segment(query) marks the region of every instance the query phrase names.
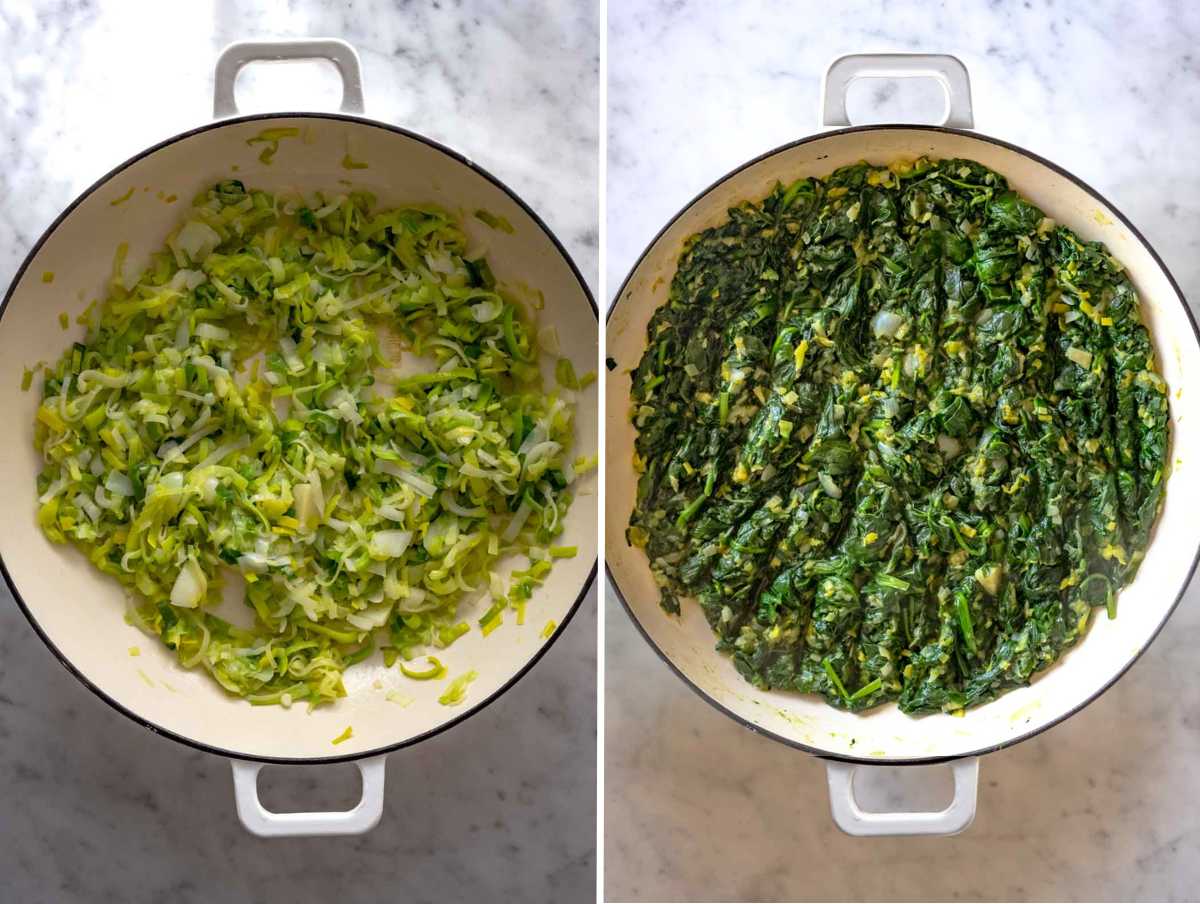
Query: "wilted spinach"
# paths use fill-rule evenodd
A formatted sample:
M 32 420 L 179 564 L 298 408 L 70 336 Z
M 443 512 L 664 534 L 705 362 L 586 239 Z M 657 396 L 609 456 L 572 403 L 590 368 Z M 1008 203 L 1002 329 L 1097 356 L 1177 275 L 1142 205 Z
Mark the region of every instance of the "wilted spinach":
M 959 710 L 991 699 L 1054 662 L 1085 630 L 1093 607 L 1105 606 L 1114 618 L 1117 592 L 1139 568 L 1160 503 L 1168 443 L 1168 401 L 1131 281 L 1102 245 L 1083 241 L 1010 190 L 1004 178 L 972 160 L 924 160 L 882 168 L 862 163 L 775 189 L 765 200 L 732 208 L 728 221 L 688 239 L 668 296 L 649 323 L 646 352 L 632 377 L 639 485 L 628 540 L 647 551 L 667 611 L 679 612 L 679 597 L 695 597 L 740 673 L 757 686 L 820 693 L 832 705 L 859 711 L 893 699 L 907 713 Z

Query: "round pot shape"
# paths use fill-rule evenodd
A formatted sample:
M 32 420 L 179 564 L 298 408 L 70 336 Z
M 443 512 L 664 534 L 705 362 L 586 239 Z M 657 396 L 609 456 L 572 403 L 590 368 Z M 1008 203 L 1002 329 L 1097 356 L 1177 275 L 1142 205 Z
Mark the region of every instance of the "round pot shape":
M 486 638 L 474 630 L 438 655 L 451 676 L 477 670 L 467 703 L 454 708 L 438 703 L 443 682 L 414 682 L 375 657 L 346 671 L 347 697 L 309 713 L 305 708 L 254 707 L 227 694 L 205 673 L 182 669 L 165 647 L 124 622 L 124 592 L 72 547 L 50 544 L 35 522 L 35 480 L 41 462 L 33 446 L 33 418 L 40 393 L 20 391 L 23 366 L 54 359 L 84 331 L 73 319 L 104 292 L 117 243 L 128 242 L 131 265 L 140 267 L 181 219 L 181 205 L 219 180 L 235 177 L 252 187 L 275 191 L 345 190 L 343 179 L 375 194 L 381 206 L 426 201 L 460 213 L 472 243 L 485 250 L 498 282 L 525 291 L 540 290 L 546 302 L 538 323 L 556 326 L 562 350 L 580 373 L 593 369 L 597 355 L 598 321 L 595 302 L 566 252 L 542 220 L 500 181 L 452 151 L 411 132 L 354 115 L 286 114 L 235 118 L 197 128 L 148 149 L 104 176 L 70 205 L 40 239 L 20 269 L 0 309 L 0 410 L 9 429 L 0 447 L 0 483 L 7 487 L 8 527 L 0 536 L 0 566 L 13 595 L 42 639 L 74 675 L 115 708 L 147 727 L 180 742 L 231 757 L 262 762 L 317 763 L 375 757 L 431 736 L 477 712 L 525 673 L 565 629 L 596 574 L 597 508 L 596 475 L 581 478 L 561 542 L 579 547 L 577 558 L 561 560 L 528 605 L 524 627 L 510 621 Z M 217 112 L 231 112 L 235 69 L 250 59 L 313 57 L 334 59 L 347 83 L 345 107 L 356 108 L 357 58 L 347 44 L 325 41 L 296 44 L 234 45 L 222 57 L 217 76 Z M 273 823 L 250 794 L 258 764 L 241 765 L 238 806 L 249 826 L 265 834 L 360 831 L 377 819 L 382 802 L 382 759 L 364 768 L 364 803 L 354 818 L 318 825 L 295 819 Z M 597 387 L 578 395 L 575 439 L 579 450 L 597 449 Z M 262 145 L 246 143 L 268 129 L 298 129 L 298 137 L 283 140 L 269 165 L 259 160 Z M 481 208 L 508 219 L 512 233 L 492 230 L 470 214 Z M 369 168 L 348 170 L 341 163 L 348 154 Z M 485 599 L 461 615 L 474 622 Z M 72 317 L 69 332 L 58 325 L 61 311 Z M 558 627 L 546 638 L 542 630 L 552 620 Z M 554 386 L 552 361 L 542 367 Z M 333 745 L 349 726 L 353 736 Z M 127 202 L 111 203 L 132 190 Z
M 1200 453 L 1200 423 L 1183 415 L 1181 400 L 1200 390 L 1200 347 L 1196 327 L 1177 285 L 1154 250 L 1120 212 L 1081 180 L 1037 155 L 997 139 L 957 129 L 892 125 L 836 130 L 801 140 L 748 162 L 703 192 L 669 223 L 644 252 L 618 293 L 607 322 L 607 354 L 617 365 L 606 374 L 606 564 L 617 593 L 646 640 L 687 684 L 720 710 L 750 728 L 805 751 L 842 761 L 830 768 L 835 815 L 842 827 L 855 833 L 943 832 L 965 828 L 974 809 L 974 762 L 958 764 L 959 803 L 969 794 L 971 807 L 921 822 L 908 817 L 871 821 L 854 806 L 849 782 L 853 764 L 919 764 L 976 756 L 1025 740 L 1076 712 L 1112 685 L 1150 644 L 1181 597 L 1197 561 L 1198 534 L 1194 513 L 1200 500 L 1200 484 L 1191 478 L 1191 460 Z M 631 465 L 635 432 L 628 419 L 632 368 L 637 366 L 646 343 L 646 326 L 654 310 L 665 301 L 684 239 L 727 218 L 727 209 L 744 200 L 763 198 L 776 183 L 829 174 L 838 167 L 863 160 L 882 164 L 922 156 L 974 159 L 1008 177 L 1015 190 L 1087 240 L 1100 240 L 1124 263 L 1138 291 L 1171 398 L 1173 447 L 1165 500 L 1157 530 L 1137 578 L 1120 593 L 1118 619 L 1096 618 L 1087 636 L 1054 667 L 1036 677 L 1033 683 L 958 717 L 943 714 L 912 718 L 890 705 L 862 715 L 835 710 L 815 696 L 757 690 L 737 674 L 729 658 L 715 652 L 713 635 L 697 605 L 684 605 L 680 618 L 664 614 L 645 554 L 627 544 L 624 533 L 635 500 L 636 476 Z M 835 63 L 826 82 L 829 91 L 843 91 L 849 78 L 862 74 L 935 75 L 947 86 L 955 121 L 971 123 L 965 71 L 953 57 L 883 56 L 843 58 Z

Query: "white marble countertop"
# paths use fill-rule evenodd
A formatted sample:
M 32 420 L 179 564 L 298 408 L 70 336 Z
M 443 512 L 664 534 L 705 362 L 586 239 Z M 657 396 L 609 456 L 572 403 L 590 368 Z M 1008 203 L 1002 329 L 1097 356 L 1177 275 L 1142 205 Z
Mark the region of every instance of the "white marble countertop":
M 106 706 L 59 667 L 7 595 L 0 592 L 0 899 L 27 902 L 166 900 L 188 902 L 404 900 L 414 902 L 592 900 L 595 886 L 595 593 L 591 594 L 565 634 L 534 669 L 496 703 L 445 734 L 390 757 L 385 817 L 376 831 L 355 839 L 263 841 L 247 834 L 236 820 L 228 763 L 150 734 Z M 422 132 L 457 149 L 497 175 L 540 212 L 596 287 L 598 14 L 592 2 L 502 9 L 494 5 L 288 2 L 152 4 L 0 1 L 0 265 L 0 286 L 5 287 L 37 236 L 78 192 L 115 165 L 152 143 L 211 118 L 213 62 L 221 46 L 236 39 L 312 35 L 345 38 L 362 54 L 368 115 Z M 238 89 L 245 110 L 335 109 L 339 92 L 333 71 L 248 69 Z M 278 809 L 348 805 L 358 790 L 352 767 L 338 767 L 319 777 L 314 770 L 264 770 L 263 798 Z
M 1127 676 L 1099 700 L 1058 728 L 982 761 L 978 818 L 966 834 L 950 839 L 850 839 L 831 823 L 823 767 L 818 761 L 743 729 L 692 694 L 653 654 L 610 593 L 607 609 L 605 893 L 613 900 L 1189 900 L 1200 886 L 1200 677 L 1194 662 L 1200 635 L 1200 590 L 1194 583 L 1165 631 Z M 815 130 L 818 85 L 825 66 L 843 53 L 894 50 L 957 53 L 972 76 L 977 128 L 1040 153 L 1081 176 L 1125 212 L 1161 254 L 1188 296 L 1200 303 L 1200 171 L 1195 149 L 1200 139 L 1200 12 L 1175 4 L 1032 4 L 826 3 L 816 12 L 790 2 L 742 4 L 609 1 L 608 283 L 610 296 L 658 229 L 697 193 L 746 159 Z M 850 109 L 854 121 L 884 121 L 929 108 L 929 86 L 911 85 L 891 96 L 864 91 Z M 871 781 L 873 797 L 897 791 L 896 775 Z M 945 776 L 921 776 L 925 798 Z

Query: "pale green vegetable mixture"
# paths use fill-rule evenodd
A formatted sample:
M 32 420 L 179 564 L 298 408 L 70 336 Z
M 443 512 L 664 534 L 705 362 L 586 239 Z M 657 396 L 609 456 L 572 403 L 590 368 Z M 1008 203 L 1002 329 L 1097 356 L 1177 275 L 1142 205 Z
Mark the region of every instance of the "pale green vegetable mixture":
M 285 199 L 226 180 L 196 199 L 187 220 L 135 282 L 122 277 L 125 249 L 119 251 L 108 298 L 87 316 L 88 334 L 45 371 L 35 441 L 46 462 L 38 480 L 39 522 L 49 539 L 73 543 L 130 591 L 132 620 L 161 639 L 187 668 L 202 666 L 227 690 L 257 704 L 326 703 L 344 694 L 342 672 L 380 647 L 388 665 L 452 643 L 472 627 L 459 616 L 465 603 L 489 592 L 493 602 L 478 625 L 487 634 L 544 579 L 554 558 L 573 555 L 573 548 L 551 545 L 560 532 L 577 474 L 596 463 L 574 455 L 571 393 L 542 387 L 535 334 L 515 302 L 497 289 L 486 259 L 468 260 L 466 236 L 450 214 L 427 206 L 377 211 L 367 193 Z M 212 612 L 229 569 L 244 576 L 253 628 L 238 627 Z M 529 558 L 505 584 L 495 569 L 509 553 Z

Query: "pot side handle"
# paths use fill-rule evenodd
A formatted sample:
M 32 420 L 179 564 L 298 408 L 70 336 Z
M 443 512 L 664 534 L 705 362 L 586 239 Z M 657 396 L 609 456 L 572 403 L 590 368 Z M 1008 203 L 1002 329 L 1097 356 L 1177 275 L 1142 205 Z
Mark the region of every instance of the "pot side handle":
M 933 78 L 941 84 L 947 99 L 946 115 L 940 125 L 958 128 L 973 128 L 973 112 L 969 76 L 965 65 L 956 57 L 944 54 L 885 53 L 881 54 L 853 54 L 840 57 L 829 66 L 823 81 L 819 124 L 828 127 L 843 127 L 851 125 L 846 108 L 846 93 L 850 82 L 860 78 Z
M 362 779 L 362 795 L 358 804 L 348 811 L 279 813 L 266 810 L 258 796 L 258 776 L 263 764 L 236 760 L 232 761 L 235 799 L 238 816 L 245 828 L 254 834 L 263 837 L 299 837 L 363 834 L 375 827 L 382 816 L 386 755 L 355 761 Z
M 214 85 L 214 117 L 218 119 L 239 115 L 234 90 L 238 74 L 243 67 L 252 62 L 271 62 L 305 60 L 327 60 L 335 65 L 341 78 L 343 90 L 340 108 L 342 112 L 362 115 L 364 111 L 361 64 L 357 53 L 351 45 L 339 39 L 301 39 L 293 40 L 236 42 L 229 45 L 221 52 L 216 63 Z
M 853 836 L 878 836 L 953 835 L 965 830 L 973 821 L 976 811 L 979 761 L 975 757 L 955 761 L 951 764 L 954 780 L 954 797 L 947 808 L 938 812 L 867 812 L 860 808 L 854 794 L 853 779 L 859 765 L 832 761 L 826 763 L 833 820 L 843 832 Z

